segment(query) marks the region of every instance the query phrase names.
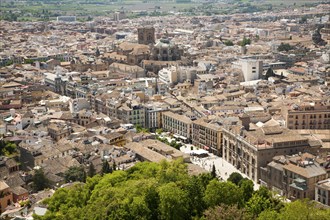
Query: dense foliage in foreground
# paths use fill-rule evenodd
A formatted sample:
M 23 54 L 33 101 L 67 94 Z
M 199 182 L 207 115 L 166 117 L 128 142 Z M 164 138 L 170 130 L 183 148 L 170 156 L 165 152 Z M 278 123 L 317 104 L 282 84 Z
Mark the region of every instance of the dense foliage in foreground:
M 328 210 L 317 209 L 311 202 L 301 201 L 285 204 L 278 199 L 274 199 L 265 187 L 253 192 L 253 184 L 250 180 L 244 179 L 237 181 L 220 182 L 209 174 L 204 174 L 197 176 L 188 176 L 186 164 L 179 160 L 170 163 L 165 161 L 158 164 L 145 162 L 139 163 L 127 171 L 117 171 L 103 176 L 97 175 L 92 178 L 88 178 L 85 184 L 76 184 L 68 188 L 61 188 L 50 198 L 45 201 L 49 210 L 44 217 L 35 216 L 35 219 L 46 220 L 60 219 L 65 220 L 78 219 L 95 220 L 118 219 L 148 219 L 152 220 L 163 219 L 175 220 L 186 219 L 297 219 L 310 219 L 327 220 L 330 215 Z

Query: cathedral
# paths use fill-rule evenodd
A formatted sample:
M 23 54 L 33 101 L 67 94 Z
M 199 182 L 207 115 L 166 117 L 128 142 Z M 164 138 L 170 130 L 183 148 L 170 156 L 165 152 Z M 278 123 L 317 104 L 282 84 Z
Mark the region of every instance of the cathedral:
M 138 40 L 139 44 L 145 44 L 150 45 L 150 55 L 149 60 L 162 61 L 176 61 L 181 59 L 181 56 L 183 53 L 182 49 L 181 51 L 178 46 L 171 42 L 167 35 L 167 33 L 163 35 L 164 36 L 155 43 L 155 29 L 152 27 L 146 27 L 144 28 L 138 28 Z

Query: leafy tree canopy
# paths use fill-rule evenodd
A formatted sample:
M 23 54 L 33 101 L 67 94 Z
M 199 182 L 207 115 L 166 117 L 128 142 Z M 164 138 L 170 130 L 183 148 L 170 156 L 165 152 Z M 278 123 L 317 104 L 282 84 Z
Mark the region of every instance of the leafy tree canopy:
M 45 216 L 38 216 L 34 215 L 34 219 L 41 220 L 84 219 L 130 219 L 145 219 L 149 220 L 168 219 L 178 220 L 201 219 L 280 219 L 297 219 L 302 216 L 309 216 L 309 219 L 326 219 L 328 211 L 320 210 L 313 206 L 307 207 L 308 203 L 296 202 L 285 205 L 276 203 L 269 191 L 262 187 L 254 192 L 250 180 L 242 179 L 237 185 L 231 182 L 220 182 L 212 177 L 210 173 L 193 176 L 188 175 L 187 167 L 183 160 L 178 160 L 171 162 L 163 161 L 159 163 L 142 162 L 125 171 L 119 170 L 107 174 L 88 177 L 85 184 L 77 183 L 67 188 L 59 188 L 52 197 L 43 202 L 48 205 L 48 210 Z M 74 167 L 69 172 L 82 172 L 79 167 Z
M 234 43 L 232 41 L 228 40 L 224 41 L 224 44 L 227 46 L 234 46 Z
M 35 172 L 32 179 L 33 183 L 32 186 L 35 191 L 39 191 L 49 187 L 50 186 L 50 182 L 49 181 L 45 175 L 43 169 L 40 168 L 40 169 L 35 170 Z
M 240 43 L 240 46 L 244 46 L 252 44 L 251 43 L 251 39 L 249 38 L 243 37 L 243 39 Z
M 286 51 L 287 52 L 293 49 L 294 49 L 294 47 L 287 43 L 281 43 L 278 48 L 278 51 Z
M 1 140 L 0 143 L 0 156 L 9 156 L 17 152 L 17 147 L 15 143 L 4 141 Z
M 228 179 L 228 181 L 229 181 L 237 185 L 239 184 L 239 183 L 243 178 L 243 177 L 240 173 L 236 172 L 232 172 L 234 173 L 231 173 Z
M 74 181 L 85 182 L 86 180 L 86 173 L 83 166 L 72 166 L 64 173 L 64 177 L 66 182 L 76 182 Z

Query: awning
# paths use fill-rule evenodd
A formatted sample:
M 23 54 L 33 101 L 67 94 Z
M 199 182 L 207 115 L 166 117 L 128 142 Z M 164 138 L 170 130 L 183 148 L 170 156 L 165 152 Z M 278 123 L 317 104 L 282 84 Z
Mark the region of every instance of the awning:
M 183 140 L 187 140 L 187 138 L 183 136 L 179 136 L 179 138 Z
M 202 149 L 198 149 L 198 150 L 187 151 L 184 153 L 188 153 L 197 155 L 208 154 L 209 152 Z
M 13 117 L 11 116 L 9 117 L 5 119 L 3 119 L 7 122 L 9 122 L 13 120 Z

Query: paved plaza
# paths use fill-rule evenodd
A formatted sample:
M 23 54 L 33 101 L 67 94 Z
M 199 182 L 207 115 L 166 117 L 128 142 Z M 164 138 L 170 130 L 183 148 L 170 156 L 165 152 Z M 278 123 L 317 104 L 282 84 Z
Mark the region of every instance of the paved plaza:
M 200 158 L 193 156 L 191 156 L 191 160 L 194 164 L 198 165 L 206 170 L 211 172 L 213 164 L 215 165 L 216 171 L 217 176 L 222 180 L 227 180 L 231 173 L 236 172 L 240 173 L 244 178 L 249 178 L 244 174 L 242 173 L 238 170 L 231 164 L 226 161 L 222 158 L 210 153 L 208 153 L 209 157 Z M 198 150 L 194 146 L 187 144 L 186 147 L 181 147 L 180 151 L 184 152 L 188 152 L 191 150 L 191 146 L 192 146 L 194 150 Z M 256 191 L 259 187 L 259 184 L 254 183 L 254 188 Z

